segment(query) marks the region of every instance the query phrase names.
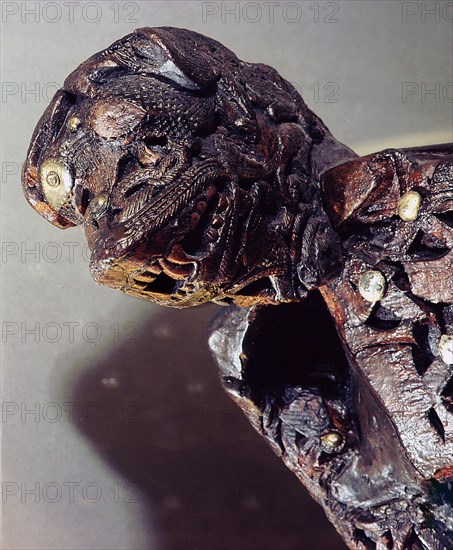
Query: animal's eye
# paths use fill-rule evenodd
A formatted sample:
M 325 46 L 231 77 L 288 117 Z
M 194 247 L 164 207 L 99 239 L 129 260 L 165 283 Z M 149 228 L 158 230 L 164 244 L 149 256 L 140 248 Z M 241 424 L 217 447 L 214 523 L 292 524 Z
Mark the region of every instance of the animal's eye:
M 161 152 L 157 151 L 153 148 L 146 146 L 148 145 L 143 145 L 143 147 L 139 150 L 138 155 L 138 159 L 140 163 L 146 166 L 151 165 L 156 165 L 163 156 Z
M 67 123 L 67 128 L 72 132 L 76 132 L 79 128 L 80 127 L 82 122 L 81 118 L 77 115 L 72 115 L 69 119 Z
M 69 170 L 61 160 L 57 159 L 47 159 L 42 163 L 40 170 L 40 178 L 42 190 L 47 203 L 55 210 L 59 210 L 67 200 L 71 192 L 73 185 L 73 178 Z

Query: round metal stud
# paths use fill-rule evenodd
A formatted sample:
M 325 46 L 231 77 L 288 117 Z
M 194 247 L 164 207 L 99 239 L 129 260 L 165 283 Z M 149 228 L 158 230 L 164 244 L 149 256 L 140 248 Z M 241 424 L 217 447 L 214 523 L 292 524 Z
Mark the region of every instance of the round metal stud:
M 46 181 L 50 187 L 57 187 L 61 182 L 59 175 L 54 171 L 49 171 L 46 177 Z
M 418 192 L 414 191 L 409 191 L 402 195 L 398 203 L 398 214 L 400 218 L 404 221 L 413 221 L 417 219 L 421 203 L 421 196 Z
M 79 116 L 73 115 L 68 121 L 67 126 L 69 130 L 73 132 L 77 131 L 80 126 L 82 121 L 81 120 Z
M 105 193 L 101 193 L 93 198 L 89 205 L 90 209 L 90 213 L 93 219 L 99 219 L 106 211 L 108 207 L 108 195 Z
M 321 447 L 323 451 L 329 454 L 338 453 L 343 449 L 345 444 L 345 440 L 342 434 L 336 431 L 332 431 L 325 433 L 320 437 Z
M 385 294 L 386 286 L 386 281 L 384 275 L 380 271 L 374 270 L 369 270 L 362 274 L 359 281 L 359 291 L 362 297 L 369 302 L 374 303 L 381 300 Z
M 440 339 L 438 347 L 440 356 L 443 362 L 448 365 L 453 365 L 453 335 L 447 335 L 443 334 Z
M 42 191 L 46 201 L 54 210 L 59 210 L 68 199 L 71 193 L 74 181 L 70 170 L 62 160 L 58 158 L 49 158 L 44 161 L 40 168 L 40 179 Z

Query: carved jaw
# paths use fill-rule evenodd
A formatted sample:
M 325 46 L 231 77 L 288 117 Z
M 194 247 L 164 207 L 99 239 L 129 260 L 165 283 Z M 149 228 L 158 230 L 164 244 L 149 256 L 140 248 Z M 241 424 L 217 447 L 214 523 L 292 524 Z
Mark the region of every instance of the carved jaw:
M 219 191 L 223 184 L 223 171 L 217 162 L 209 160 L 190 167 L 179 177 L 167 185 L 145 188 L 138 189 L 137 194 L 141 194 L 138 211 L 134 212 L 135 207 L 128 202 L 122 210 L 115 202 L 115 190 L 112 194 L 112 200 L 104 214 L 96 220 L 87 220 L 85 230 L 90 247 L 93 251 L 91 262 L 91 271 L 96 281 L 137 296 L 146 298 L 161 304 L 185 307 L 208 301 L 219 292 L 213 277 L 202 278 L 203 263 L 217 262 L 222 253 L 217 243 L 218 232 L 227 222 L 228 213 L 222 212 L 222 196 Z M 145 202 L 143 195 L 150 195 Z
M 245 304 L 277 302 L 280 289 L 276 288 L 276 277 L 289 278 L 289 263 L 286 244 L 268 229 L 265 222 L 257 227 L 251 226 L 258 218 L 257 205 L 250 195 L 229 179 L 213 160 L 195 165 L 186 172 L 190 177 L 191 189 L 198 188 L 191 176 L 195 173 L 203 173 L 209 168 L 211 176 L 193 201 L 161 226 L 157 225 L 165 213 L 160 210 L 160 218 L 153 213 L 158 199 L 147 204 L 124 221 L 109 221 L 107 215 L 97 220 L 95 224 L 88 222 L 85 229 L 92 251 L 91 270 L 95 281 L 139 297 L 143 297 L 160 304 L 178 307 L 187 307 L 211 301 L 227 304 L 233 301 Z M 263 240 L 262 250 L 258 250 L 255 240 L 257 230 Z M 232 237 L 240 227 L 242 239 L 232 243 Z M 261 283 L 249 290 L 249 285 L 266 280 L 267 287 Z M 156 194 L 162 193 L 172 194 L 171 186 Z M 181 180 L 174 183 L 181 187 Z M 116 216 L 122 220 L 121 212 Z

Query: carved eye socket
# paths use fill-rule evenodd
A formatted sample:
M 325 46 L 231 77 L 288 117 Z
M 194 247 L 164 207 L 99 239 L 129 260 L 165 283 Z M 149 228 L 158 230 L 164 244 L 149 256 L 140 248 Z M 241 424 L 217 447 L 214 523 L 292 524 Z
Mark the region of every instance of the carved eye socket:
M 156 165 L 162 156 L 159 152 L 149 148 L 148 146 L 144 145 L 140 151 L 138 155 L 138 159 L 141 164 L 146 166 L 151 165 Z
M 40 170 L 40 178 L 42 190 L 45 198 L 47 202 L 53 209 L 57 211 L 61 208 L 68 198 L 71 192 L 73 185 L 73 178 L 67 166 L 60 159 L 46 159 L 42 164 Z
M 168 141 L 166 137 L 164 136 L 149 136 L 145 138 L 145 143 L 146 147 L 151 148 L 163 148 L 167 146 L 168 145 Z
M 167 155 L 168 151 L 167 152 L 168 141 L 165 136 L 149 136 L 144 139 L 144 142 L 138 153 L 138 159 L 140 163 L 144 166 L 155 165 L 159 162 L 161 158 Z

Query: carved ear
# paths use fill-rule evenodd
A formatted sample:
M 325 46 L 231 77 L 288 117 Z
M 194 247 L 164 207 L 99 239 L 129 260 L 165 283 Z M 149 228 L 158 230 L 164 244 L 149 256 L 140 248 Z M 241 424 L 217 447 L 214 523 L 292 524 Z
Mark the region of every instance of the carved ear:
M 214 85 L 221 73 L 212 61 L 212 55 L 207 47 L 210 39 L 187 30 L 168 27 L 160 28 L 144 28 L 136 30 L 131 39 L 131 45 L 137 56 L 136 62 L 140 64 L 141 69 L 147 72 L 161 76 L 188 90 L 200 90 Z
M 218 49 L 227 50 L 218 42 L 188 30 L 169 27 L 142 28 L 120 39 L 104 50 L 90 57 L 66 78 L 64 88 L 73 93 L 96 97 L 98 85 L 107 85 L 110 80 L 117 77 L 121 73 L 128 73 L 156 75 L 184 89 L 192 91 L 200 91 L 215 85 L 221 74 L 212 53 Z

